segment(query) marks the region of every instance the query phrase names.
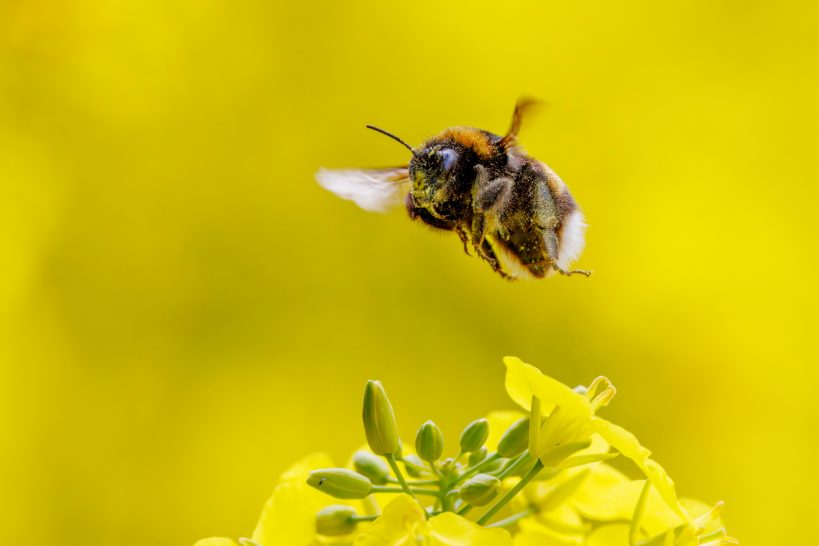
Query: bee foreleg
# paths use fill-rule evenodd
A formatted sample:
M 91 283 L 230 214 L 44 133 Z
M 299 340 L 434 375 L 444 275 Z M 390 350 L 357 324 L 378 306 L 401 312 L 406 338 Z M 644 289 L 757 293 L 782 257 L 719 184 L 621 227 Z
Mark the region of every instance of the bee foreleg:
M 473 202 L 472 243 L 478 249 L 482 244 L 488 230 L 494 225 L 498 214 L 505 206 L 511 193 L 513 179 L 500 177 L 492 180 L 487 179 L 485 167 L 479 166 L 475 169 L 479 172 L 476 181 L 476 191 Z
M 511 178 L 500 177 L 484 183 L 478 187 L 473 203 L 473 209 L 480 212 L 495 211 L 500 210 L 505 204 L 511 192 L 513 181 Z

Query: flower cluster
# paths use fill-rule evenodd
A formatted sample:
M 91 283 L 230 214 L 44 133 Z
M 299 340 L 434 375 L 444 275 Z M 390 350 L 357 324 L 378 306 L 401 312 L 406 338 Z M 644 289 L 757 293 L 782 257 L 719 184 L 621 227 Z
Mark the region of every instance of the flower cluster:
M 325 455 L 312 455 L 299 462 L 283 475 L 264 511 L 251 539 L 239 539 L 242 546 L 386 545 L 509 546 L 585 545 L 590 546 L 719 546 L 739 543 L 727 535 L 720 518 L 722 502 L 710 507 L 698 501 L 677 497 L 673 481 L 632 433 L 596 414 L 613 399 L 615 388 L 605 377 L 596 378 L 589 386 L 572 389 L 517 359 L 506 357 L 506 391 L 524 411 L 494 412 L 469 424 L 461 434 L 456 456 L 444 459 L 444 435 L 431 420 L 417 430 L 413 451 L 399 441 L 394 411 L 380 382 L 369 381 L 365 390 L 363 416 L 368 447 L 356 452 L 346 467 L 334 467 Z M 632 461 L 643 477 L 631 479 L 608 463 L 619 455 Z M 232 539 L 214 538 L 199 541 L 195 546 L 237 546 Z

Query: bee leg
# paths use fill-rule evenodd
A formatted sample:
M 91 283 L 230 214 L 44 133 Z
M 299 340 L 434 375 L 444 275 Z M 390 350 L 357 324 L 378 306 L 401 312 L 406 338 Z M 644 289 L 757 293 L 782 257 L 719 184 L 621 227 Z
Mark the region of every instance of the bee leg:
M 456 229 L 456 231 L 463 245 L 464 252 L 469 256 L 473 255 L 469 250 L 469 245 L 470 241 L 468 233 L 464 228 L 460 227 Z
M 504 271 L 496 255 L 494 250 L 488 240 L 484 240 L 480 248 L 479 255 L 486 261 L 487 261 L 492 268 L 494 272 L 498 273 L 503 278 L 509 280 L 514 280 L 514 277 Z
M 553 229 L 549 229 L 546 233 L 544 238 L 547 251 L 549 255 L 551 263 L 551 268 L 563 275 L 568 276 L 575 274 L 585 275 L 587 277 L 591 276 L 592 272 L 587 270 L 564 270 L 557 264 L 558 248 L 557 236 Z
M 485 167 L 479 165 L 475 168 L 478 173 L 476 180 L 477 192 L 473 200 L 472 242 L 477 249 L 481 246 L 488 230 L 496 223 L 497 216 L 505 207 L 511 193 L 513 180 L 509 178 L 497 178 L 489 181 Z
M 503 209 L 511 193 L 513 182 L 512 178 L 499 177 L 490 181 L 486 180 L 486 173 L 484 167 L 478 166 L 479 175 L 476 181 L 478 189 L 473 201 L 473 209 L 480 212 L 497 211 Z
M 574 274 L 578 274 L 583 275 L 587 277 L 591 277 L 592 271 L 590 270 L 565 270 L 561 268 L 556 264 L 553 264 L 552 266 L 554 270 L 558 271 L 561 275 L 570 276 Z

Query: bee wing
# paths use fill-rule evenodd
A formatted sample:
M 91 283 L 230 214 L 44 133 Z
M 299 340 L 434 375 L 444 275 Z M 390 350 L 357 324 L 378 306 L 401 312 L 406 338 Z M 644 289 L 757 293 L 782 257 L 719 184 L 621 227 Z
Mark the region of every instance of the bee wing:
M 397 168 L 362 170 L 342 170 L 320 169 L 316 174 L 316 179 L 321 186 L 342 198 L 353 201 L 360 207 L 368 211 L 377 212 L 384 212 L 393 206 L 400 204 L 407 190 L 406 184 L 409 180 L 409 175 L 407 167 L 397 167 Z

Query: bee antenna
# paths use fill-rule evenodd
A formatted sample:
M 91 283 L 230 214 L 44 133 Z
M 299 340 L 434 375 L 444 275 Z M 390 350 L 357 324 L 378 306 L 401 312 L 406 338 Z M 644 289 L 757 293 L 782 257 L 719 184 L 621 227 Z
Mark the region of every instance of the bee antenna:
M 395 135 L 377 127 L 371 125 L 367 125 L 366 128 L 370 129 L 385 135 L 393 139 L 409 149 L 412 154 L 415 155 L 415 150 L 409 145 L 401 139 Z

